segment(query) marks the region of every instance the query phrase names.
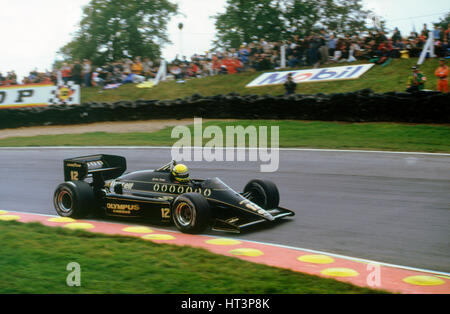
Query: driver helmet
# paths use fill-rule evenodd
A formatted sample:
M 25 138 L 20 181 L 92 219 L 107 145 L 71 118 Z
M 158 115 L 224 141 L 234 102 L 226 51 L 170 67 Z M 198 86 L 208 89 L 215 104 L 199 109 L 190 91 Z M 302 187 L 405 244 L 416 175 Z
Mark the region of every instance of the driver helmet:
M 189 172 L 187 166 L 186 166 L 183 164 L 178 164 L 173 168 L 172 173 L 172 174 L 175 180 L 181 182 L 188 182 L 189 180 Z

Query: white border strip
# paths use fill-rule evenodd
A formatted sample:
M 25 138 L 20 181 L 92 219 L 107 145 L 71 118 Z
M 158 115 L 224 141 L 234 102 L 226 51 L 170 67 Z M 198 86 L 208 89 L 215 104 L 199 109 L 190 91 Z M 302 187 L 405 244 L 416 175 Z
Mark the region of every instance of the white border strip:
M 311 249 L 301 248 L 285 245 L 263 242 L 245 239 L 237 238 L 233 238 L 221 237 L 213 235 L 198 235 L 204 237 L 221 238 L 230 239 L 245 242 L 270 246 L 289 249 L 294 250 L 307 252 L 317 254 L 321 254 L 342 259 L 350 260 L 363 263 L 374 264 L 387 267 L 404 269 L 407 270 L 426 273 L 443 276 L 450 277 L 450 273 L 431 270 L 412 267 L 388 263 L 375 261 L 361 258 L 351 257 L 349 256 Z M 22 212 L 20 211 L 5 210 L 5 211 L 15 213 L 31 214 L 40 216 L 53 217 L 60 217 L 55 215 Z M 94 222 L 98 222 L 116 224 L 122 225 L 125 223 L 119 223 L 106 221 L 90 220 L 84 220 L 84 221 L 96 223 Z M 152 228 L 152 229 L 171 232 L 176 233 L 182 233 L 176 230 L 171 230 L 159 228 Z M 138 226 L 140 225 L 131 224 L 127 223 L 127 225 Z
M 362 150 L 350 150 L 328 149 L 300 148 L 263 148 L 241 147 L 217 147 L 226 150 L 239 150 L 243 149 L 248 150 L 260 149 L 269 150 L 290 151 L 319 152 L 355 153 L 363 153 L 386 154 L 395 154 L 418 155 L 441 156 L 450 156 L 450 153 L 437 153 L 415 152 L 380 151 Z M 142 149 L 171 149 L 174 147 L 168 146 L 28 146 L 26 147 L 0 147 L 0 150 L 68 150 L 91 149 L 133 149 L 137 150 Z M 186 146 L 185 149 L 201 149 L 204 147 L 196 147 L 194 146 L 190 147 Z

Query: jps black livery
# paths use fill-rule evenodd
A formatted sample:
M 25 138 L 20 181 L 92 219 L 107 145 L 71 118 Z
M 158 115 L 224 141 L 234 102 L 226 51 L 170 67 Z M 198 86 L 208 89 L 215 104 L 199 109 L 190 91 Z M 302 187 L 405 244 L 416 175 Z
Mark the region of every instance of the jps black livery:
M 58 186 L 54 194 L 54 206 L 59 216 L 79 218 L 85 217 L 89 214 L 98 214 L 112 216 L 141 218 L 156 222 L 173 222 L 180 231 L 187 233 L 199 233 L 210 227 L 216 230 L 239 233 L 244 228 L 260 223 L 269 221 L 273 222 L 283 217 L 293 216 L 294 212 L 279 206 L 279 193 L 275 184 L 266 180 L 251 180 L 245 187 L 243 193 L 236 192 L 218 178 L 206 179 L 191 179 L 185 182 L 177 182 L 172 175 L 172 169 L 178 164 L 174 161 L 156 170 L 147 170 L 134 172 L 123 175 L 126 170 L 126 161 L 124 157 L 109 155 L 95 155 L 68 159 L 64 160 L 64 172 L 65 182 Z

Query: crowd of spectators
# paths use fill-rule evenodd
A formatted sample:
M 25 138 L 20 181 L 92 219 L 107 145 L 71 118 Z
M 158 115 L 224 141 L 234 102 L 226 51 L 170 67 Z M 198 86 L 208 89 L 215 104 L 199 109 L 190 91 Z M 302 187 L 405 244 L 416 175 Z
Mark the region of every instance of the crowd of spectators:
M 247 71 L 262 71 L 281 68 L 283 66 L 281 47 L 285 46 L 286 67 L 293 68 L 304 66 L 318 67 L 319 65 L 366 60 L 380 64 L 392 58 L 411 57 L 419 56 L 428 38 L 430 31 L 434 38 L 436 55 L 442 58 L 449 57 L 450 23 L 446 29 L 435 26 L 431 31 L 425 24 L 420 33 L 412 32 L 405 36 L 396 28 L 390 36 L 381 30 L 377 31 L 358 33 L 351 33 L 340 35 L 322 30 L 301 38 L 295 34 L 290 40 L 283 42 L 269 42 L 264 39 L 243 44 L 239 47 L 225 49 L 219 52 L 209 52 L 201 55 L 195 54 L 188 60 L 184 55 L 181 59 L 177 57 L 167 65 L 167 74 L 181 83 L 190 78 L 217 75 L 227 75 Z M 162 60 L 152 60 L 138 56 L 133 59 L 127 58 L 101 65 L 92 65 L 90 60 L 76 61 L 72 64 L 66 63 L 51 72 L 41 73 L 33 71 L 22 80 L 21 84 L 50 83 L 56 83 L 59 75 L 64 82 L 72 81 L 83 86 L 99 86 L 103 88 L 113 88 L 126 83 L 138 83 L 156 77 Z M 11 85 L 18 84 L 16 74 L 12 70 L 4 77 L 0 72 L 0 85 Z
M 304 38 L 294 35 L 291 40 L 284 42 L 269 42 L 263 39 L 249 43 L 244 43 L 240 48 L 229 48 L 222 52 L 210 53 L 203 55 L 194 55 L 189 62 L 184 56 L 181 61 L 177 58 L 172 62 L 169 71 L 176 79 L 181 79 L 202 76 L 226 74 L 232 74 L 244 71 L 262 71 L 281 68 L 282 64 L 281 45 L 285 46 L 286 67 L 293 68 L 304 66 L 316 67 L 320 65 L 363 60 L 380 64 L 392 58 L 411 57 L 418 57 L 423 49 L 430 33 L 433 34 L 435 45 L 435 54 L 440 58 L 449 56 L 450 23 L 446 29 L 435 27 L 431 32 L 425 24 L 420 33 L 412 32 L 407 36 L 403 36 L 397 28 L 393 32 L 390 37 L 382 31 L 338 35 L 322 30 L 320 32 L 312 33 Z
M 14 70 L 9 72 L 4 76 L 0 71 L 0 86 L 6 86 L 24 84 L 56 84 L 57 80 L 57 71 L 49 72 L 39 72 L 36 70 L 31 71 L 28 76 L 24 77 L 20 84 L 18 81 L 17 76 Z

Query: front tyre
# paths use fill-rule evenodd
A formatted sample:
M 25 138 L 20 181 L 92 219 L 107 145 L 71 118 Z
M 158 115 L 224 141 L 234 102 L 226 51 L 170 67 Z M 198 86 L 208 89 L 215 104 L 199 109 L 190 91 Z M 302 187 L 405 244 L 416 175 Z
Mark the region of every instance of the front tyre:
M 92 187 L 87 183 L 83 181 L 69 181 L 59 185 L 56 189 L 54 194 L 53 201 L 56 212 L 61 216 L 75 218 L 82 218 L 87 216 L 91 212 L 92 212 L 95 201 L 94 193 Z
M 244 194 L 246 198 L 266 210 L 273 209 L 278 207 L 280 198 L 278 189 L 276 185 L 272 182 L 267 180 L 252 180 L 244 187 Z
M 189 193 L 178 196 L 172 204 L 172 218 L 175 225 L 181 232 L 186 233 L 195 234 L 203 232 L 209 225 L 211 220 L 211 210 L 208 202 L 201 194 L 195 193 Z

